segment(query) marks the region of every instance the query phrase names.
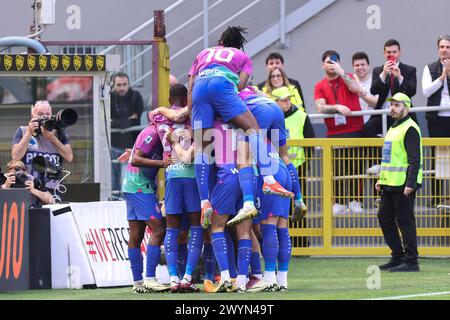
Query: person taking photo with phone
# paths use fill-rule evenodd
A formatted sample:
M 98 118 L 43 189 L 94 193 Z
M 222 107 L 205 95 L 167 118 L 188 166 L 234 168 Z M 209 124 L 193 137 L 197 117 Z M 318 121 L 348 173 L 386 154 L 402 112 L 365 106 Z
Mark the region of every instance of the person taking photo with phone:
M 326 114 L 334 114 L 334 117 L 325 119 L 325 123 L 327 128 L 327 138 L 359 138 L 362 136 L 363 120 L 363 116 L 357 116 L 351 117 L 352 111 L 361 111 L 358 93 L 361 89 L 353 75 L 345 72 L 340 64 L 340 56 L 335 50 L 328 50 L 322 56 L 322 67 L 325 73 L 325 77 L 315 85 L 314 94 L 314 98 L 318 112 Z M 363 211 L 360 201 L 358 182 L 353 179 L 346 184 L 343 179 L 335 180 L 335 202 L 333 206 L 333 214 L 337 215 L 347 213 L 347 211 L 358 214 Z M 354 167 L 349 159 L 354 158 L 356 148 L 351 147 L 347 148 L 339 148 L 333 149 L 334 167 L 333 175 L 337 177 L 355 174 L 358 169 Z M 348 209 L 346 204 L 348 200 Z
M 372 75 L 372 84 L 370 94 L 379 96 L 375 109 L 389 109 L 390 105 L 387 99 L 399 92 L 401 92 L 412 98 L 416 93 L 417 82 L 416 69 L 415 67 L 400 62 L 400 58 L 402 53 L 400 43 L 394 39 L 390 39 L 385 42 L 384 47 L 384 55 L 386 62 L 381 66 L 374 68 Z M 382 119 L 381 115 L 372 115 L 364 126 L 363 135 L 367 137 L 376 137 L 382 135 Z M 388 115 L 387 129 L 393 124 L 394 120 Z M 417 122 L 414 112 L 410 117 Z

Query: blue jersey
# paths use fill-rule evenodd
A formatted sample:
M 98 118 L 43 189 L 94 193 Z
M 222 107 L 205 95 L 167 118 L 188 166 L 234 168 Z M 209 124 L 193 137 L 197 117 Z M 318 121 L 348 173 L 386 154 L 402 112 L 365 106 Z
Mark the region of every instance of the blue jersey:
M 266 97 L 255 95 L 251 95 L 246 97 L 244 101 L 251 112 L 256 119 L 261 129 L 267 130 L 267 136 L 269 140 L 276 144 L 283 147 L 286 143 L 287 135 L 287 131 L 285 125 L 285 120 L 284 115 L 282 111 L 278 105 L 272 100 Z
M 251 112 L 257 121 L 261 129 L 267 131 L 266 134 L 269 142 L 267 143 L 271 165 L 273 172 L 276 172 L 279 165 L 285 166 L 284 162 L 279 158 L 278 150 L 275 145 L 279 147 L 286 145 L 287 133 L 284 116 L 283 112 L 277 104 L 267 97 L 256 95 L 246 95 L 244 101 Z

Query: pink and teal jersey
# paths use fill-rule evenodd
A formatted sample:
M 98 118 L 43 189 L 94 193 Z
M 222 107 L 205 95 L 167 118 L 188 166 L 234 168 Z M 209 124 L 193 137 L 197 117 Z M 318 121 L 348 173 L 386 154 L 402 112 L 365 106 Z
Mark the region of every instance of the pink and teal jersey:
M 154 160 L 162 160 L 162 146 L 157 131 L 156 126 L 150 125 L 142 130 L 138 136 L 133 147 L 132 153 L 127 166 L 125 176 L 122 185 L 122 192 L 131 193 L 136 193 L 140 192 L 145 193 L 155 193 L 156 189 L 155 178 L 159 169 L 155 167 L 147 168 L 134 167 L 131 163 L 134 152 L 138 149 L 142 151 L 146 158 Z
M 244 101 L 249 98 L 256 96 L 258 96 L 258 95 L 255 90 L 252 86 L 248 85 L 247 87 L 242 90 L 238 93 L 239 97 Z
M 226 123 L 220 119 L 216 119 L 214 122 L 214 140 L 215 160 L 215 164 L 220 167 L 227 165 L 236 165 L 237 159 L 237 130 L 230 124 Z
M 237 149 L 239 136 L 238 135 L 238 131 L 230 124 L 226 123 L 220 119 L 216 119 L 214 122 L 214 129 L 213 133 L 214 139 L 214 145 L 215 163 L 218 169 L 217 172 L 217 177 L 218 181 L 224 181 L 228 179 L 226 177 L 238 174 L 237 161 Z
M 218 46 L 216 47 L 206 48 L 199 53 L 191 67 L 189 74 L 191 76 L 196 76 L 196 79 L 215 77 L 219 76 L 224 77 L 233 83 L 237 86 L 239 82 L 239 73 L 244 72 L 250 76 L 252 73 L 252 61 L 245 52 L 235 48 L 229 47 Z
M 192 143 L 190 119 L 183 123 L 175 123 L 160 114 L 150 119 L 156 125 L 159 138 L 162 143 L 164 160 L 170 157 L 173 159 L 178 159 L 177 153 L 172 149 L 172 145 L 167 140 L 167 134 L 170 130 L 175 132 L 182 136 L 180 144 L 185 150 L 189 149 Z M 177 178 L 195 178 L 194 165 L 192 164 L 185 164 L 180 160 L 170 165 L 165 169 L 166 175 L 166 179 Z M 176 106 L 172 106 L 171 109 L 177 110 L 182 108 Z
M 250 111 L 251 111 L 253 107 L 258 105 L 265 104 L 275 104 L 274 100 L 271 99 L 263 95 L 258 94 L 253 87 L 249 86 L 247 86 L 247 87 L 240 91 L 238 95 L 246 104 Z

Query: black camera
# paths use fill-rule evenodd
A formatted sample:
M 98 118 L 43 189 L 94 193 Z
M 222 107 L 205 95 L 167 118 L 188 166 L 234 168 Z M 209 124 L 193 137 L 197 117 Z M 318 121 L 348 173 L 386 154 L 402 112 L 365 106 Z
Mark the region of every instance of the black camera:
M 78 114 L 74 109 L 68 108 L 69 109 L 60 110 L 56 115 L 49 118 L 43 117 L 38 119 L 39 127 L 36 132 L 39 134 L 41 134 L 40 126 L 44 127 L 47 131 L 57 130 L 61 130 L 76 123 L 78 118 Z
M 15 183 L 10 186 L 10 188 L 25 188 L 27 187 L 25 183 L 25 182 L 29 180 L 33 180 L 33 177 L 29 175 L 22 171 L 21 171 L 14 173 L 15 179 Z M 4 184 L 6 181 L 6 176 L 2 173 L 0 173 L 0 184 Z M 41 184 L 40 180 L 36 179 L 34 179 L 34 187 L 38 189 L 40 188 Z
M 28 175 L 26 173 L 19 171 L 14 174 L 15 178 L 15 183 L 11 185 L 11 188 L 24 188 L 26 187 L 25 182 L 29 180 L 30 180 Z
M 62 168 L 54 165 L 50 163 L 47 159 L 42 156 L 36 156 L 32 161 L 32 167 L 37 171 L 44 174 L 47 178 L 51 179 L 55 179 L 57 180 L 61 178 L 62 176 Z

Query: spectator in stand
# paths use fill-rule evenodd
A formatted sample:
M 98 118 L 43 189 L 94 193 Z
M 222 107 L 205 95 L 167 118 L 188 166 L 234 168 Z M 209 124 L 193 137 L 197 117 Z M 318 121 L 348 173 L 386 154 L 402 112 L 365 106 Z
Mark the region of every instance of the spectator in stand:
M 346 74 L 340 64 L 340 56 L 336 51 L 328 50 L 322 56 L 322 65 L 325 72 L 325 77 L 315 85 L 314 99 L 319 112 L 325 114 L 334 114 L 334 118 L 328 118 L 324 120 L 327 127 L 327 138 L 357 138 L 362 137 L 363 121 L 363 116 L 351 117 L 352 111 L 361 111 L 358 94 L 361 89 L 358 83 L 351 74 Z M 353 199 L 349 204 L 349 210 L 353 213 L 362 213 L 362 208 L 359 200 L 359 186 L 354 179 L 349 179 L 348 188 L 344 189 L 344 179 L 340 179 L 335 182 L 334 188 L 335 190 L 335 203 L 333 206 L 333 214 L 339 214 L 344 213 L 348 210 L 344 203 L 345 197 L 353 195 Z M 354 157 L 355 153 L 355 148 L 338 148 L 333 150 L 334 166 L 334 176 L 338 177 L 356 173 L 352 160 L 342 160 L 343 158 L 350 159 Z M 356 164 L 356 168 L 361 167 Z
M 110 96 L 111 110 L 111 129 L 127 129 L 127 128 L 140 125 L 140 121 L 143 110 L 143 100 L 141 94 L 130 87 L 128 74 L 119 72 L 113 76 L 112 92 Z M 116 159 L 125 152 L 126 149 L 131 147 L 139 134 L 139 129 L 135 132 L 111 132 L 111 159 Z M 112 190 L 120 190 L 121 181 L 125 170 L 125 165 L 117 164 L 113 164 L 112 170 Z
M 397 40 L 391 39 L 385 42 L 384 47 L 384 54 L 386 61 L 384 65 L 374 68 L 372 75 L 372 79 L 371 94 L 379 96 L 375 109 L 389 109 L 390 105 L 386 98 L 392 97 L 395 93 L 400 92 L 404 93 L 411 98 L 416 94 L 417 81 L 416 74 L 416 68 L 412 66 L 407 65 L 400 62 L 401 50 L 400 44 Z M 380 115 L 372 115 L 364 127 L 364 136 L 371 137 L 382 136 L 382 119 Z M 392 118 L 388 116 L 387 129 L 394 123 Z M 416 121 L 415 115 L 413 114 L 410 116 Z
M 425 66 L 422 78 L 422 88 L 424 96 L 427 98 L 427 105 L 431 106 L 450 107 L 450 98 L 449 94 L 450 82 L 450 35 L 439 36 L 437 43 L 439 58 L 438 60 Z M 444 111 L 427 112 L 426 116 L 428 127 L 430 137 L 450 137 L 450 110 Z M 432 181 L 431 186 L 433 199 L 429 204 L 430 208 L 436 206 L 442 198 L 441 192 L 442 186 L 442 180 L 436 179 L 436 182 Z M 432 156 L 436 157 L 436 148 L 432 148 Z M 432 161 L 432 168 L 434 171 L 434 161 Z
M 277 52 L 273 52 L 268 55 L 266 59 L 266 70 L 268 74 L 275 68 L 281 68 L 284 72 L 284 59 L 281 54 Z M 294 79 L 286 77 L 288 83 L 296 88 L 298 92 L 299 98 L 291 102 L 295 105 L 300 108 L 304 109 L 305 101 L 303 93 L 300 85 L 298 81 Z M 257 85 L 258 89 L 264 92 L 264 88 L 266 85 L 266 80 Z M 290 99 L 294 100 L 293 98 Z
M 360 105 L 362 110 L 373 110 L 377 103 L 378 99 L 378 95 L 372 95 L 370 92 L 372 81 L 370 70 L 370 63 L 368 55 L 364 52 L 356 52 L 352 57 L 352 63 L 354 72 L 354 76 L 356 80 L 359 84 L 362 89 L 358 92 Z M 364 115 L 364 122 L 366 123 L 370 117 L 370 115 Z
M 304 108 L 303 101 L 296 87 L 290 83 L 285 73 L 282 68 L 276 67 L 269 71 L 268 77 L 262 90 L 265 93 L 270 97 L 274 99 L 272 92 L 276 89 L 282 87 L 287 87 L 290 93 L 290 101 L 304 112 Z

